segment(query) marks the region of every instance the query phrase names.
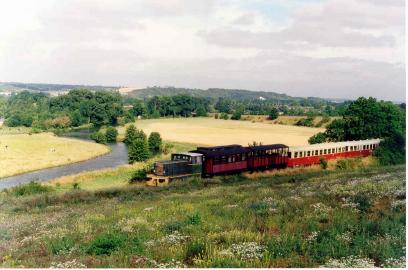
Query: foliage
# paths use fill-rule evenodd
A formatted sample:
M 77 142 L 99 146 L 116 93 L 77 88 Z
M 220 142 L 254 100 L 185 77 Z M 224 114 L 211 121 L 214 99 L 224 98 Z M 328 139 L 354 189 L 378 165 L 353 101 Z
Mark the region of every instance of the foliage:
M 274 120 L 278 118 L 279 114 L 278 110 L 274 107 L 269 111 L 268 118 L 270 120 Z
M 374 152 L 374 156 L 379 160 L 380 164 L 384 165 L 388 165 L 401 164 L 405 162 L 405 156 L 406 152 L 405 148 L 405 139 L 404 134 L 396 134 L 392 136 L 387 138 L 386 138 L 380 142 L 379 146 Z
M 221 119 L 228 120 L 229 119 L 229 115 L 226 113 L 222 113 L 220 117 Z
M 335 119 L 328 125 L 326 130 L 324 134 L 325 134 L 326 139 L 330 141 L 344 141 L 345 139 L 345 125 L 343 120 L 339 119 Z
M 15 196 L 23 196 L 36 194 L 40 194 L 49 192 L 53 190 L 52 187 L 42 185 L 36 182 L 32 181 L 30 183 L 17 186 L 10 189 L 6 191 L 6 192 Z
M 105 144 L 107 143 L 107 138 L 105 134 L 106 133 L 104 133 L 100 131 L 96 131 L 96 132 L 91 133 L 90 138 L 96 142 L 98 143 Z
M 153 153 L 157 153 L 161 150 L 162 146 L 162 139 L 159 133 L 157 132 L 152 132 L 149 136 L 148 140 L 149 148 L 150 152 Z
M 306 117 L 308 118 L 303 118 L 299 120 L 295 123 L 295 125 L 300 126 L 313 127 L 313 125 L 314 117 Z
M 318 133 L 312 136 L 308 139 L 309 144 L 315 144 L 324 143 L 326 141 L 326 137 L 325 133 L 321 132 Z
M 149 147 L 146 139 L 138 138 L 135 139 L 135 140 L 131 142 L 128 146 L 128 155 L 129 163 L 131 164 L 135 162 L 144 161 L 148 159 L 150 155 L 149 151 Z
M 142 181 L 146 180 L 147 174 L 146 170 L 147 169 L 143 168 L 135 171 L 132 175 L 131 180 L 130 178 L 129 183 L 141 182 Z
M 193 263 L 193 259 L 202 259 L 206 254 L 206 247 L 205 243 L 199 241 L 196 241 L 188 243 L 186 251 L 184 258 L 184 261 L 190 264 L 192 264 Z
M 106 141 L 112 143 L 112 142 L 116 142 L 118 134 L 118 132 L 116 128 L 112 127 L 108 127 L 106 130 Z
M 103 255 L 109 255 L 114 251 L 118 249 L 122 246 L 124 245 L 126 238 L 124 235 L 116 232 L 107 232 L 109 233 L 102 234 L 98 236 L 93 240 L 89 246 L 86 251 L 88 254 Z
M 242 112 L 239 110 L 237 110 L 232 114 L 231 119 L 232 120 L 240 120 L 241 118 Z
M 126 129 L 125 134 L 124 143 L 128 146 L 136 139 L 137 135 L 137 130 L 135 126 L 136 125 L 130 124 Z
M 320 165 L 323 170 L 326 170 L 328 166 L 328 162 L 327 161 L 324 157 L 320 157 L 319 161 Z

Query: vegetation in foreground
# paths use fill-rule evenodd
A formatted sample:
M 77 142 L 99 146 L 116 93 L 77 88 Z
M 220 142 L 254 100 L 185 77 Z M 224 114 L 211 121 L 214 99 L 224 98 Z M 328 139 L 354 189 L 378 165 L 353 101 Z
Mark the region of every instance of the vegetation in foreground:
M 0 267 L 160 267 L 308 267 L 319 266 L 352 267 L 403 267 L 405 263 L 405 166 L 372 168 L 368 170 L 331 172 L 324 171 L 292 175 L 261 176 L 251 179 L 240 176 L 218 177 L 211 179 L 193 179 L 172 183 L 169 187 L 155 188 L 132 186 L 94 191 L 74 189 L 64 193 L 57 193 L 51 188 L 40 188 L 35 183 L 29 187 L 12 189 L 0 194 Z
M 50 133 L 43 133 L 39 134 L 26 134 L 4 135 L 0 135 L 0 177 L 4 177 L 32 171 L 71 163 L 86 160 L 109 152 L 109 148 L 106 146 L 90 142 L 73 139 L 58 137 Z

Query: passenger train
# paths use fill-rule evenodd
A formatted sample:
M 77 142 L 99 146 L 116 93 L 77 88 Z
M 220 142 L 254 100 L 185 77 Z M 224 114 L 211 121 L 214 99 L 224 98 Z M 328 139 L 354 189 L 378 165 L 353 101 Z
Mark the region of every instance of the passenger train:
M 370 140 L 350 141 L 318 144 L 290 147 L 283 144 L 277 144 L 253 146 L 245 147 L 237 144 L 211 147 L 199 147 L 195 150 L 187 152 L 172 154 L 171 160 L 159 161 L 155 162 L 154 167 L 153 174 L 148 175 L 147 182 L 148 185 L 156 186 L 166 184 L 175 179 L 185 178 L 196 175 L 203 177 L 211 177 L 215 175 L 226 174 L 231 174 L 246 171 L 257 171 L 269 169 L 277 169 L 289 167 L 306 166 L 319 163 L 322 157 L 328 160 L 339 158 L 348 158 L 360 156 L 369 156 L 380 143 L 380 139 L 368 139 Z

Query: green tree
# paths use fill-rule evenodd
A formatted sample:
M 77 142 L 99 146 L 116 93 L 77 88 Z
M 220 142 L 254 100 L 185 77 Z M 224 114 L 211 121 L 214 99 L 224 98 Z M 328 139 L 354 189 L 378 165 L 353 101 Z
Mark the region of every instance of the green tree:
M 107 142 L 116 142 L 118 134 L 118 132 L 116 128 L 112 127 L 108 127 L 106 130 L 106 138 Z
M 381 141 L 379 146 L 374 152 L 374 156 L 377 158 L 381 165 L 390 165 L 401 164 L 405 162 L 406 148 L 405 144 L 405 139 L 404 134 L 395 134 L 392 136 L 388 137 Z
M 345 139 L 345 124 L 343 120 L 341 119 L 335 119 L 328 125 L 326 130 L 325 132 L 325 136 L 327 140 L 332 141 L 344 141 Z
M 242 115 L 242 112 L 239 110 L 237 110 L 232 114 L 231 119 L 232 120 L 240 120 Z
M 310 143 L 308 144 L 313 144 L 324 143 L 326 140 L 326 135 L 322 132 L 320 132 L 316 134 L 309 138 L 308 142 Z
M 152 132 L 149 136 L 148 141 L 149 149 L 151 153 L 157 153 L 161 150 L 162 144 L 162 139 L 159 133 L 157 132 Z
M 72 126 L 77 127 L 84 123 L 84 119 L 81 114 L 79 110 L 75 110 L 69 115 L 70 121 Z
M 95 132 L 90 135 L 91 139 L 92 139 L 96 142 L 98 143 L 105 144 L 107 143 L 106 136 L 105 134 L 100 131 L 97 131 Z
M 278 110 L 274 107 L 269 111 L 268 118 L 270 120 L 274 120 L 278 118 L 279 114 Z
M 128 146 L 128 159 L 130 164 L 134 163 L 135 162 L 144 161 L 148 159 L 150 154 L 148 145 L 147 140 L 144 140 L 139 138 L 135 140 Z
M 124 143 L 129 146 L 137 137 L 137 132 L 138 132 L 135 126 L 136 125 L 130 124 L 126 129 Z

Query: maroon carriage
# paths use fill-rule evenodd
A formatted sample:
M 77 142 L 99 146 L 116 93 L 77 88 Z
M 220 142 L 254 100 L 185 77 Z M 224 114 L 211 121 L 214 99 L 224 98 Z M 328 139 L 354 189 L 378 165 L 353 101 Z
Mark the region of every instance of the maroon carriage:
M 287 166 L 288 160 L 288 156 L 289 146 L 282 144 L 273 144 L 269 145 L 251 146 L 247 148 L 249 149 L 248 156 L 248 170 L 255 171 L 253 170 L 258 170 L 272 168 L 283 168 Z
M 207 147 L 198 147 L 194 152 L 203 154 L 202 176 L 211 176 L 217 174 L 231 173 L 236 172 L 243 171 L 247 169 L 247 154 L 250 150 L 246 147 L 242 147 L 241 145 L 225 145 L 227 146 Z

